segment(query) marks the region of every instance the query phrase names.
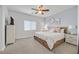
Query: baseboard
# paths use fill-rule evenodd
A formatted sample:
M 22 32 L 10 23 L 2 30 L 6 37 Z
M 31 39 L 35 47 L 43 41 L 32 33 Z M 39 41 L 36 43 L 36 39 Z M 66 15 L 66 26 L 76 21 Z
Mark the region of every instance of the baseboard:
M 16 40 L 23 39 L 28 39 L 33 37 L 31 36 L 32 37 L 28 37 L 20 38 L 16 38 Z
M 65 42 L 72 45 L 77 46 L 77 45 L 67 42 Z

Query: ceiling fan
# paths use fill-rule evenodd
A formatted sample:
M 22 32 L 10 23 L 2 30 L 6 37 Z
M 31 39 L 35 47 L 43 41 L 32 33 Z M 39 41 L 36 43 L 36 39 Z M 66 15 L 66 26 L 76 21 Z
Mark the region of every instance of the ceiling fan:
M 33 8 L 31 9 L 36 11 L 35 14 L 42 14 L 42 15 L 46 12 L 50 10 L 48 9 L 47 9 L 42 5 L 40 5 L 35 8 Z

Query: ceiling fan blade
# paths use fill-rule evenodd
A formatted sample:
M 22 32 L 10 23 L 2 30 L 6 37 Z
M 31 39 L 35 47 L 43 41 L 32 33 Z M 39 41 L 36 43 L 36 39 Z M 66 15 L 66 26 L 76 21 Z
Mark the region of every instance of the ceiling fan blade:
M 44 15 L 44 13 L 41 14 Z
M 41 14 L 44 15 L 44 12 L 42 10 Z
M 38 10 L 33 8 L 32 8 L 32 10 Z
M 45 9 L 47 10 L 41 10 L 44 11 L 49 11 L 49 9 Z
M 38 12 L 35 12 L 36 15 Z
M 40 11 L 37 9 L 32 8 L 32 10 L 33 10 Z

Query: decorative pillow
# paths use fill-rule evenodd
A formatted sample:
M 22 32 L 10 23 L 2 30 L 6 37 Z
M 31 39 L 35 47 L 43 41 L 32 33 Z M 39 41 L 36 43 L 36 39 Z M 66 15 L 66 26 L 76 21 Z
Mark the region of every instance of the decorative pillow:
M 60 32 L 63 33 L 64 33 L 64 29 L 61 29 Z
M 60 32 L 60 27 L 56 27 L 54 31 L 55 32 Z

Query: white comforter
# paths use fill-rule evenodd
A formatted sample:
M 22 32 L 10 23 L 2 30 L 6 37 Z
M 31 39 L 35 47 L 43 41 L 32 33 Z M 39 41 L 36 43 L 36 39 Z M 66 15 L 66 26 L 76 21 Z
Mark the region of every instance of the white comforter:
M 36 36 L 46 41 L 50 49 L 52 49 L 54 45 L 56 42 L 56 41 L 60 40 L 64 38 L 64 33 L 60 33 L 50 32 L 36 32 L 35 35 Z

